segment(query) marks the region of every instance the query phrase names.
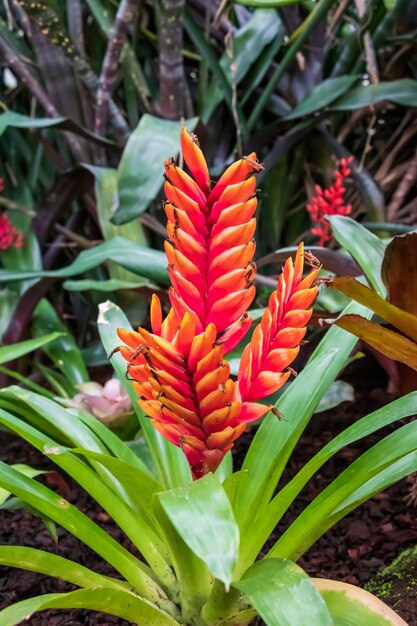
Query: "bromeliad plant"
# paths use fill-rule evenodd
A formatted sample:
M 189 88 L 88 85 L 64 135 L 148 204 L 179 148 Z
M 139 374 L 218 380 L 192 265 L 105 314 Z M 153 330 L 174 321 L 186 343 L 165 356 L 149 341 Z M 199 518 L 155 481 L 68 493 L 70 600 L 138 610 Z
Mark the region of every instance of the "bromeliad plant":
M 230 367 L 224 358 L 244 337 L 253 322 L 247 311 L 255 296 L 253 255 L 255 251 L 254 234 L 256 221 L 253 216 L 257 208 L 255 171 L 261 169 L 253 153 L 230 166 L 212 189 L 207 165 L 196 138 L 183 129 L 181 136 L 182 153 L 194 180 L 171 160 L 167 161 L 165 191 L 169 201 L 165 203 L 168 237 L 165 248 L 169 263 L 168 270 L 172 285 L 169 292 L 172 308 L 163 322 L 160 300 L 154 294 L 151 309 L 152 334 L 142 327 L 137 332 L 120 330 L 119 335 L 126 345 L 120 351 L 128 363 L 128 373 L 133 379 L 141 407 L 164 437 L 183 449 L 195 478 L 216 470 L 236 439 L 246 428 L 246 424 L 262 417 L 274 407 L 256 402 L 277 391 L 288 379 L 291 372 L 287 369 L 296 356 L 312 312 L 309 308 L 317 292 L 314 282 L 319 270 L 314 268 L 303 280 L 303 244 L 299 246 L 294 262 L 288 259 L 264 314 L 242 356 L 236 383 L 230 376 Z
M 184 133 L 181 141 L 191 177 L 169 161 L 167 165 L 168 258 L 172 287 L 170 298 L 172 306 L 164 321 L 159 301 L 154 297 L 151 310 L 152 331 L 132 331 L 119 308 L 108 302 L 101 305 L 98 323 L 104 346 L 135 404 L 144 440 L 137 443 L 142 452 L 140 456 L 90 414 L 66 408 L 41 395 L 14 386 L 0 391 L 0 424 L 21 435 L 80 483 L 117 523 L 141 555 L 139 559 L 58 494 L 6 464 L 0 463 L 0 486 L 68 530 L 117 570 L 118 577 L 103 576 L 68 559 L 24 547 L 0 546 L 0 563 L 55 575 L 80 587 L 74 592 L 37 596 L 0 611 L 0 626 L 13 626 L 37 611 L 52 608 L 82 607 L 114 614 L 142 626 L 245 626 L 260 617 L 269 626 L 340 626 L 348 624 L 384 626 L 406 624 L 376 598 L 351 586 L 324 580 L 312 581 L 294 562 L 331 526 L 370 496 L 417 469 L 417 422 L 403 425 L 357 459 L 314 500 L 272 545 L 262 560 L 256 559 L 273 530 L 310 478 L 330 458 L 344 447 L 415 411 L 415 392 L 361 419 L 330 442 L 286 485 L 277 487 L 289 457 L 316 406 L 347 361 L 357 339 L 337 326 L 329 329 L 306 366 L 281 395 L 279 405 L 283 420 L 259 402 L 288 380 L 288 369 L 302 341 L 316 289 L 313 285 L 317 270 L 313 269 L 303 279 L 303 247 L 299 247 L 294 261 L 287 260 L 277 287 L 242 356 L 237 381 L 232 378 L 224 355 L 241 340 L 251 324 L 245 313 L 254 296 L 253 280 L 254 182 L 252 171 L 258 168 L 254 154 L 233 164 L 212 190 L 204 159 L 195 141 Z M 230 449 L 248 422 L 264 415 L 240 471 L 233 472 Z M 346 312 L 372 314 L 352 302 Z M 117 352 L 120 337 L 126 343 Z

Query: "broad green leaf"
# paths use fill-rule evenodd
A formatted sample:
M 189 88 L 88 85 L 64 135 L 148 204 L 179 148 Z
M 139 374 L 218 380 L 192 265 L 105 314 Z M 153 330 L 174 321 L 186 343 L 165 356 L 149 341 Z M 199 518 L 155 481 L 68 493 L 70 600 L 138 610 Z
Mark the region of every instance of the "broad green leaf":
M 338 406 L 343 402 L 354 402 L 354 388 L 348 383 L 344 381 L 338 380 L 331 384 L 319 403 L 315 411 L 315 413 L 323 412 Z
M 146 560 L 167 587 L 173 583 L 171 571 L 165 560 L 164 548 L 161 543 L 147 517 L 143 515 L 141 511 L 134 511 L 126 501 L 124 489 L 117 480 L 106 480 L 107 475 L 100 470 L 101 466 L 96 462 L 94 471 L 79 458 L 69 452 L 67 448 L 60 447 L 52 440 L 16 417 L 0 412 L 0 422 L 21 436 L 39 450 L 50 457 L 53 462 L 63 469 L 91 495 L 115 521 L 136 546 Z M 41 508 L 37 507 L 42 512 Z
M 240 581 L 232 584 L 246 596 L 267 626 L 305 626 L 307 619 L 309 626 L 334 626 L 331 616 L 323 599 L 308 576 L 298 565 L 286 559 L 264 559 L 257 562 L 249 568 Z
M 46 117 L 42 118 L 36 118 L 11 111 L 8 111 L 0 115 L 0 134 L 9 126 L 16 128 L 25 128 L 29 129 L 40 128 L 44 128 L 61 124 L 67 119 L 64 117 L 51 118 Z
M 106 448 L 90 429 L 71 412 L 56 402 L 31 391 L 15 386 L 11 386 L 0 391 L 0 404 L 9 403 L 15 412 L 24 416 L 27 421 L 42 432 L 55 439 L 58 432 L 58 442 L 101 452 L 107 452 Z
M 322 448 L 274 497 L 257 523 L 257 532 L 248 537 L 243 547 L 241 558 L 247 563 L 253 562 L 265 542 L 294 500 L 314 474 L 333 456 L 345 447 L 353 444 L 390 424 L 414 413 L 417 400 L 417 391 L 399 399 L 357 421 L 338 435 Z
M 405 364 L 415 370 L 417 370 L 417 344 L 400 334 L 390 330 L 382 325 L 374 323 L 357 315 L 344 315 L 333 322 L 338 326 L 352 333 L 389 358 Z
M 80 420 L 88 426 L 103 443 L 110 452 L 117 458 L 126 462 L 142 471 L 147 472 L 147 467 L 144 463 L 135 453 L 130 447 L 129 443 L 122 441 L 115 433 L 89 413 L 80 411 L 76 411 L 76 414 Z
M 381 83 L 358 87 L 348 92 L 331 105 L 331 109 L 337 111 L 347 111 L 369 107 L 387 100 L 403 106 L 410 107 L 414 107 L 417 97 L 417 81 L 410 79 L 401 79 L 401 80 L 381 82 Z
M 208 474 L 191 484 L 158 494 L 158 498 L 169 519 L 183 540 L 199 558 L 205 562 L 210 572 L 229 588 L 233 575 L 233 569 L 238 556 L 239 542 L 239 530 L 234 517 L 232 509 L 224 489 L 214 475 Z
M 363 272 L 379 295 L 385 298 L 386 290 L 381 278 L 381 267 L 386 245 L 383 241 L 371 233 L 357 222 L 349 217 L 341 216 L 333 216 L 328 218 L 331 224 L 333 232 L 338 243 L 346 249 L 352 256 L 361 268 Z
M 59 495 L 32 479 L 24 476 L 4 463 L 0 461 L 0 486 L 14 494 L 65 528 L 101 556 L 123 575 L 128 582 L 147 598 L 158 598 L 158 587 L 146 572 L 146 567 L 113 539 L 91 520 Z M 0 414 L 5 415 L 2 410 Z
M 123 590 L 126 586 L 126 583 L 110 577 L 99 574 L 73 561 L 51 553 L 29 547 L 17 546 L 0 546 L 0 565 L 5 566 L 14 567 L 56 577 L 81 587 L 110 587 Z
M 119 198 L 117 184 L 117 170 L 108 168 L 84 165 L 95 176 L 95 192 L 97 209 L 97 213 L 101 230 L 105 240 L 110 240 L 117 236 L 123 237 L 132 242 L 142 246 L 147 247 L 147 241 L 141 223 L 137 219 L 126 225 L 117 226 L 111 222 L 115 212 L 119 206 Z M 115 280 L 137 282 L 137 276 L 125 269 L 114 263 L 110 263 L 109 268 L 109 274 L 111 279 Z M 99 288 L 99 286 L 104 284 L 108 281 L 90 281 L 94 284 L 90 287 L 97 290 L 110 290 L 110 286 Z
M 183 17 L 183 24 L 188 36 L 196 48 L 204 59 L 204 61 L 211 71 L 214 79 L 221 88 L 223 95 L 225 101 L 233 115 L 237 114 L 242 124 L 240 107 L 238 103 L 234 108 L 233 101 L 233 93 L 232 88 L 221 65 L 216 53 L 213 47 L 204 35 L 204 33 L 194 20 L 190 11 L 186 6 Z
M 118 170 L 118 187 L 119 205 L 113 215 L 112 222 L 118 225 L 131 221 L 143 213 L 158 194 L 163 182 L 164 163 L 167 158 L 178 155 L 180 146 L 180 136 L 181 128 L 185 125 L 189 130 L 193 130 L 198 122 L 196 118 L 183 122 L 171 121 L 145 114 L 131 135 L 125 148 Z
M 65 117 L 60 117 L 52 118 L 48 117 L 42 118 L 36 118 L 18 113 L 13 111 L 8 111 L 0 115 L 0 137 L 8 127 L 32 129 L 37 128 L 44 128 L 55 127 L 59 129 L 66 130 L 79 134 L 81 136 L 105 145 L 113 146 L 114 142 L 96 134 L 81 126 L 72 120 Z
M 75 280 L 68 280 L 64 282 L 63 287 L 69 291 L 87 291 L 110 292 L 114 292 L 118 290 L 127 289 L 131 290 L 145 287 L 149 289 L 156 290 L 157 286 L 152 283 L 146 278 L 138 278 L 136 275 L 135 279 L 129 280 L 116 279 L 102 280 L 85 279 Z
M 147 247 L 147 241 L 140 222 L 137 219 L 128 225 L 122 225 L 118 226 L 112 223 L 112 219 L 119 206 L 118 181 L 118 171 L 113 169 L 88 165 L 84 166 L 95 176 L 95 191 L 97 206 L 97 210 L 100 226 L 105 239 L 109 240 L 117 236 L 124 237 L 129 240 L 142 246 Z
M 29 477 L 34 478 L 40 475 L 45 473 L 45 471 L 39 470 L 24 464 L 14 464 L 10 466 L 16 470 Z M 0 506 L 4 503 L 11 494 L 11 492 L 0 488 Z
M 15 360 L 38 349 L 55 340 L 62 335 L 62 332 L 52 332 L 51 334 L 40 336 L 36 338 L 5 346 L 0 346 L 0 364 Z
M 242 27 L 235 30 L 228 44 L 232 53 L 231 57 L 227 52 L 223 53 L 219 63 L 230 85 L 239 84 L 252 66 L 262 53 L 264 48 L 279 37 L 283 40 L 281 21 L 276 11 L 270 10 L 254 11 L 247 21 Z M 207 91 L 204 99 L 202 117 L 203 121 L 207 122 L 218 105 L 224 99 L 224 91 L 217 82 L 212 89 Z M 232 62 L 234 69 L 233 73 L 231 68 Z M 257 45 L 252 45 L 255 40 Z
M 359 624 L 369 626 L 407 626 L 403 619 L 398 616 L 392 609 L 375 596 L 364 590 L 353 585 L 336 581 L 316 578 L 312 581 L 320 593 L 324 600 L 330 613 L 335 626 L 356 626 Z
M 284 418 L 279 421 L 271 414 L 264 418 L 249 448 L 242 468 L 244 475 L 237 488 L 233 500 L 233 507 L 241 531 L 243 552 L 249 541 L 258 541 L 262 547 L 267 537 L 257 531 L 257 519 L 262 520 L 266 509 L 293 449 L 322 397 L 345 365 L 357 340 L 341 329 L 332 327 L 326 334 L 311 357 L 307 365 L 282 395 L 277 406 Z M 354 311 L 366 316 L 372 314 L 367 310 L 352 302 L 346 309 L 347 312 Z M 242 575 L 249 564 L 243 557 L 239 562 L 238 570 Z
M 55 608 L 68 609 L 87 609 L 107 613 L 130 621 L 141 626 L 176 626 L 180 625 L 174 618 L 151 603 L 126 590 L 103 587 L 99 588 L 90 588 L 59 594 L 48 594 L 19 602 L 7 608 L 0 612 L 0 626 L 16 626 L 22 621 L 28 620 L 33 614 L 39 611 Z
M 93 459 L 97 461 L 109 470 L 115 478 L 119 480 L 128 494 L 132 502 L 137 505 L 137 508 L 142 509 L 149 513 L 151 510 L 151 499 L 154 494 L 161 491 L 162 487 L 152 476 L 147 468 L 140 469 L 120 459 L 107 455 L 78 448 L 70 449 L 71 454 L 79 454 L 83 456 L 88 460 Z
M 363 502 L 404 476 L 416 470 L 417 464 L 417 422 L 412 422 L 396 430 L 359 457 L 310 503 L 281 537 L 267 555 L 272 558 L 276 557 L 297 559 L 321 536 L 340 519 Z
M 234 3 L 258 8 L 276 8 L 296 4 L 301 4 L 304 0 L 234 0 Z
M 181 449 L 168 442 L 151 424 L 148 418 L 144 415 L 137 402 L 137 398 L 132 386 L 126 379 L 126 361 L 116 352 L 112 357 L 111 361 L 116 373 L 128 392 L 137 415 L 150 451 L 153 463 L 157 471 L 157 479 L 168 488 L 182 485 L 192 481 L 191 472 L 187 461 Z M 98 327 L 102 342 L 107 353 L 110 354 L 120 343 L 117 333 L 117 328 L 131 329 L 130 323 L 119 307 L 108 301 L 101 304 L 99 308 Z
M 140 246 L 120 237 L 114 237 L 113 239 L 88 250 L 81 252 L 75 260 L 68 266 L 57 270 L 37 271 L 17 271 L 0 269 L 0 281 L 4 282 L 44 277 L 65 278 L 84 273 L 96 267 L 109 260 L 119 264 L 134 273 L 151 279 L 164 284 L 168 284 L 168 275 L 166 269 L 166 255 L 160 251 L 148 249 Z
M 213 579 L 206 565 L 185 542 L 172 523 L 158 498 L 154 498 L 153 503 L 155 524 L 159 530 L 159 535 L 163 536 L 178 583 L 178 593 L 184 620 L 187 624 L 187 619 L 192 620 L 194 616 L 199 614 L 211 593 L 213 585 Z
M 346 295 L 368 308 L 394 326 L 405 335 L 417 342 L 417 316 L 395 306 L 382 298 L 373 290 L 352 278 L 348 277 L 335 277 L 327 286 L 337 289 Z
M 32 330 L 34 335 L 38 336 L 47 331 L 51 332 L 55 331 L 60 333 L 60 336 L 52 342 L 47 344 L 43 349 L 53 362 L 69 380 L 73 386 L 74 385 L 89 381 L 89 375 L 85 366 L 80 350 L 66 327 L 60 319 L 51 303 L 45 299 L 41 299 L 34 312 L 34 319 L 32 323 Z
M 346 75 L 327 79 L 315 86 L 306 98 L 301 101 L 289 114 L 285 116 L 285 120 L 295 119 L 302 116 L 310 114 L 327 106 L 336 100 L 340 96 L 348 90 L 359 77 L 352 75 Z

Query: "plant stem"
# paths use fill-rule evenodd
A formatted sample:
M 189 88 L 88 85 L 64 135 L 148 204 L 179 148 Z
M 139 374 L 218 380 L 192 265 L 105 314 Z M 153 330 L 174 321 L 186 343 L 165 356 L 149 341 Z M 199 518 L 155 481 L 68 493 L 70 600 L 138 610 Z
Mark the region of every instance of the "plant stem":
M 95 119 L 95 132 L 99 134 L 105 132 L 106 121 L 109 108 L 109 104 L 119 61 L 120 55 L 127 38 L 129 26 L 134 19 L 139 9 L 140 4 L 140 0 L 121 0 L 110 35 L 102 66 L 97 95 L 97 107 Z
M 335 0 L 321 0 L 315 7 L 303 24 L 296 31 L 297 34 L 280 63 L 273 73 L 269 81 L 258 100 L 247 123 L 247 128 L 249 132 L 253 130 L 258 120 L 273 92 L 279 82 L 295 58 L 298 52 L 308 38 L 311 32 L 322 17 L 327 13 L 334 1 Z
M 185 0 L 161 0 L 161 14 L 159 40 L 159 74 L 160 80 L 159 111 L 163 118 L 174 120 L 178 119 L 184 115 L 185 91 L 185 84 L 184 67 L 182 54 L 183 42 L 183 34 L 182 17 L 185 4 Z
M 216 579 L 214 582 L 212 592 L 208 601 L 204 606 L 202 610 L 202 618 L 209 624 L 215 623 L 226 618 L 236 610 L 237 602 L 240 596 L 240 592 L 233 588 L 228 591 L 227 592 L 224 583 Z

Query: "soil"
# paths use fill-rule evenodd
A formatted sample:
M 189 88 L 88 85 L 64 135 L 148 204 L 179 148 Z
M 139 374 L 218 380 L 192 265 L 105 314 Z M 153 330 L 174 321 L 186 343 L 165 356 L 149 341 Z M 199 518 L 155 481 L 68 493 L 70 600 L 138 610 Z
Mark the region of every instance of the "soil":
M 330 578 L 365 586 L 395 559 L 405 549 L 417 545 L 417 526 L 416 505 L 405 502 L 410 493 L 410 479 L 400 482 L 363 505 L 330 530 L 299 560 L 299 564 L 312 576 Z M 354 421 L 394 399 L 385 390 L 387 382 L 384 372 L 368 357 L 354 363 L 344 372 L 343 379 L 354 384 L 356 402 L 344 404 L 330 411 L 317 414 L 311 422 L 301 440 L 291 460 L 284 479 L 288 480 L 296 471 L 328 441 Z M 101 562 L 93 552 L 62 529 L 58 528 L 58 543 L 54 541 L 41 520 L 21 509 L 0 511 L 0 544 L 37 547 L 72 559 L 103 574 L 116 576 L 109 565 Z M 54 489 L 87 514 L 128 549 L 134 551 L 133 546 L 107 515 L 80 489 L 67 477 L 56 472 L 51 462 L 14 435 L 2 433 L 1 458 L 10 463 L 26 463 L 34 467 L 52 470 L 38 479 Z M 271 539 L 271 544 L 316 495 L 355 458 L 379 439 L 393 430 L 394 426 L 343 451 L 327 463 L 305 489 Z M 75 588 L 62 581 L 22 570 L 1 567 L 0 572 L 0 607 L 40 594 L 67 591 Z M 417 577 L 417 560 L 413 558 L 407 568 L 412 578 L 389 573 L 373 584 L 372 591 L 377 593 L 401 615 L 410 626 L 417 626 L 417 595 L 413 582 Z M 96 612 L 76 610 L 68 611 L 46 611 L 35 615 L 23 623 L 32 626 L 108 626 L 113 625 L 128 626 L 129 622 Z M 235 451 L 237 466 L 254 432 L 239 441 Z M 391 577 L 395 584 L 388 584 L 386 576 Z

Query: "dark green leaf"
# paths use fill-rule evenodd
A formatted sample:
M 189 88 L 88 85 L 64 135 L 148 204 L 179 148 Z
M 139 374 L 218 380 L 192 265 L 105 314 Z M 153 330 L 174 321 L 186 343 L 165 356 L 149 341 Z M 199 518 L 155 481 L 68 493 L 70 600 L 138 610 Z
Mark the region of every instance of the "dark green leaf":
M 198 122 L 196 118 L 183 122 L 169 121 L 146 114 L 141 119 L 137 127 L 130 137 L 124 151 L 118 170 L 118 179 L 119 205 L 112 218 L 113 223 L 119 225 L 131 221 L 143 213 L 159 192 L 163 182 L 164 163 L 167 158 L 178 155 L 180 146 L 180 136 L 181 128 L 185 125 L 189 130 L 193 130 Z
M 353 75 L 346 75 L 325 80 L 314 87 L 310 94 L 295 107 L 293 111 L 284 117 L 288 120 L 293 119 L 310 114 L 327 106 L 336 100 L 340 96 L 347 91 L 352 84 L 356 81 L 358 77 Z
M 88 250 L 81 252 L 75 260 L 68 266 L 61 269 L 46 271 L 22 271 L 0 270 L 0 280 L 4 282 L 44 277 L 66 278 L 83 273 L 98 266 L 110 259 L 136 274 L 155 280 L 164 284 L 168 284 L 168 275 L 166 269 L 166 255 L 160 251 L 144 248 L 120 237 L 116 237 L 111 240 Z
M 15 360 L 39 348 L 44 346 L 62 336 L 62 332 L 52 332 L 51 334 L 20 342 L 19 343 L 0 347 L 0 364 Z
M 358 87 L 350 91 L 333 103 L 331 109 L 338 111 L 345 111 L 359 109 L 365 107 L 369 107 L 387 100 L 406 107 L 414 107 L 417 100 L 417 81 L 410 79 L 401 79 L 401 80 L 382 82 L 381 83 Z

